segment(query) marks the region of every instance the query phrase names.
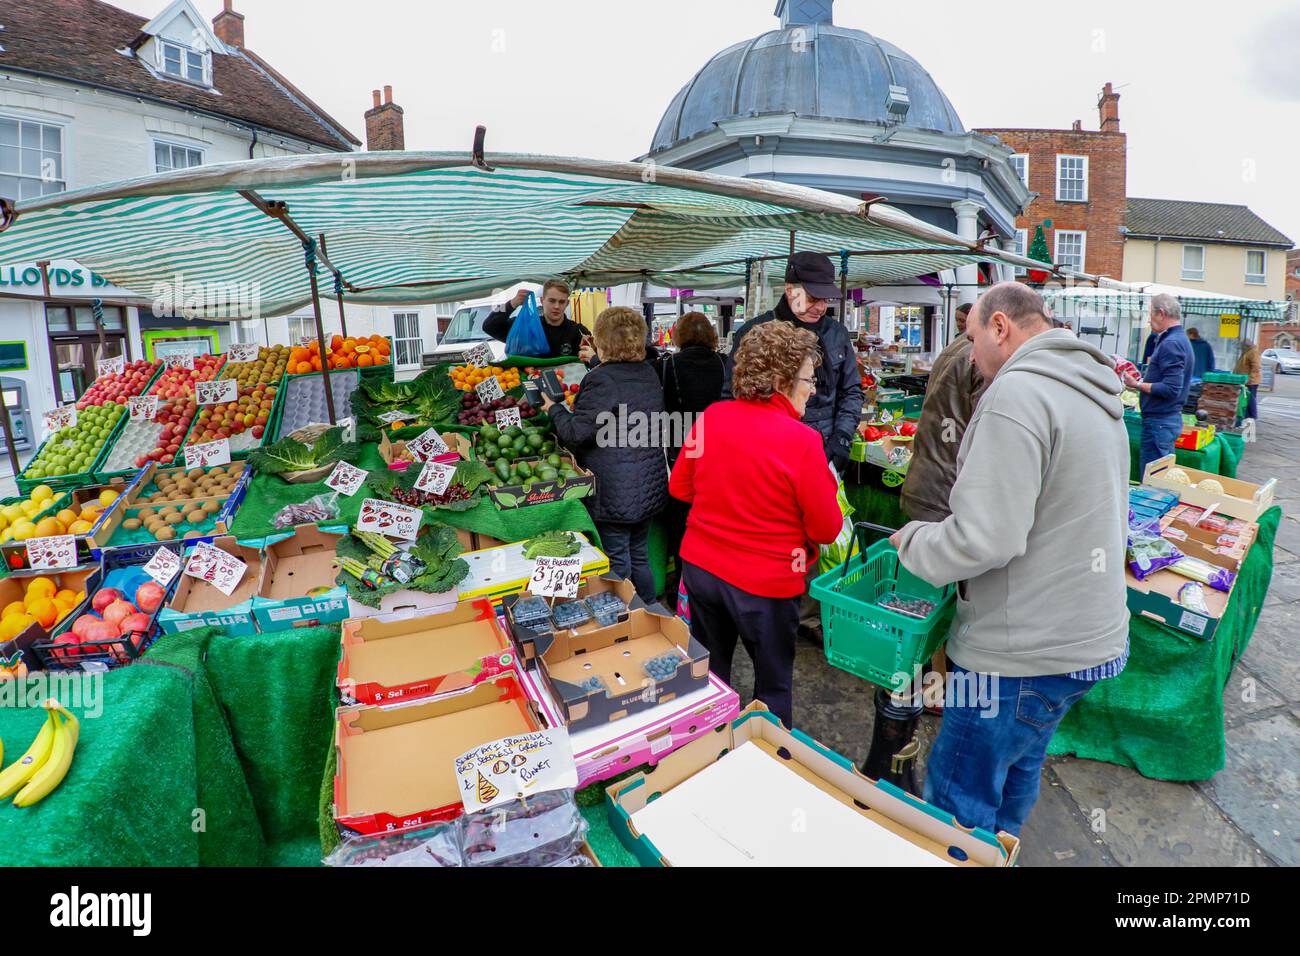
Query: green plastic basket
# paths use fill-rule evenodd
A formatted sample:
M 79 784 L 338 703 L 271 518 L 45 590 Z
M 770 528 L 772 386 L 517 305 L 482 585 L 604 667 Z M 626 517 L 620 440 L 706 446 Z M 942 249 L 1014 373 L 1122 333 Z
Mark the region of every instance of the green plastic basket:
M 903 408 L 904 416 L 910 418 L 916 418 L 920 416 L 923 407 L 924 395 L 909 395 L 904 399 Z
M 892 534 L 891 529 L 860 522 L 854 528 L 857 547 L 844 564 L 815 578 L 809 592 L 820 602 L 825 654 L 830 664 L 894 692 L 910 685 L 920 666 L 945 642 L 955 607 L 955 584 L 937 588 L 911 574 L 899 563 L 897 552 L 886 539 L 864 548 L 866 531 Z M 919 619 L 879 606 L 879 601 L 890 591 L 935 602 L 935 608 L 925 619 Z
M 1248 382 L 1248 376 L 1244 374 L 1240 374 L 1216 371 L 1209 371 L 1204 374 L 1202 378 L 1203 382 L 1222 384 L 1238 384 L 1243 385 Z

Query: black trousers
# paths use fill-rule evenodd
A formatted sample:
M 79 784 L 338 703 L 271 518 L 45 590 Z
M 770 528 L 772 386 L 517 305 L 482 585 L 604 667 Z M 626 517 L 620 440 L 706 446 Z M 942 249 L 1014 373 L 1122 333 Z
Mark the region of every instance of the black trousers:
M 710 670 L 725 682 L 730 683 L 733 656 L 738 636 L 753 661 L 755 674 L 754 699 L 762 701 L 787 727 L 792 727 L 792 689 L 796 631 L 799 623 L 800 598 L 769 598 L 751 594 L 688 562 L 683 563 L 683 573 L 690 612 L 692 635 L 710 651 Z
M 675 610 L 679 583 L 682 573 L 680 549 L 683 540 L 691 505 L 686 502 L 670 498 L 660 516 L 661 524 L 664 530 L 666 554 L 673 564 L 673 570 L 667 573 L 664 594 L 665 604 Z
M 648 557 L 648 540 L 651 518 L 634 524 L 595 521 L 602 545 L 602 549 L 609 558 L 611 571 L 621 577 L 631 580 L 639 597 L 647 603 L 655 601 L 654 580 Z

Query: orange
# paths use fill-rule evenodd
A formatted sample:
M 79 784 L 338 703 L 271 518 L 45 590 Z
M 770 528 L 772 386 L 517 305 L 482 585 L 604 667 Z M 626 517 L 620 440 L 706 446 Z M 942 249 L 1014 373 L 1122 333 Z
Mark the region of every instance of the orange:
M 57 602 L 74 605 L 78 602 L 76 593 L 69 589 L 64 588 L 60 590 L 55 594 L 53 599 Z
M 101 509 L 97 506 L 93 504 L 87 504 L 83 508 L 79 518 L 83 521 L 88 521 L 92 523 L 98 519 Z
M 66 531 L 66 526 L 55 517 L 46 517 L 36 524 L 36 537 L 45 537 L 63 535 Z
M 387 339 L 382 339 L 377 345 L 378 350 L 383 354 L 386 355 L 390 354 L 391 350 L 391 346 Z
M 322 365 L 321 360 L 318 354 L 313 354 L 310 364 L 311 364 L 311 369 L 315 371 L 322 371 Z
M 311 364 L 307 361 L 300 361 L 294 366 L 293 371 L 296 374 L 303 374 L 312 371 Z
M 69 509 L 66 508 L 59 511 L 55 517 L 66 526 L 77 520 L 77 513 Z
M 15 614 L 23 615 L 27 613 L 26 605 L 24 601 L 14 601 L 5 606 L 2 612 L 0 612 L 0 621 Z
M 55 583 L 51 578 L 44 576 L 36 576 L 31 579 L 25 588 L 25 595 L 27 600 L 39 598 L 52 598 L 55 594 L 57 589 Z
M 319 340 L 313 339 L 308 343 L 307 348 L 309 352 L 312 356 L 319 356 L 320 345 Z
M 35 622 L 35 618 L 27 614 L 15 614 L 0 620 L 0 641 L 9 641 L 16 637 L 29 626 Z
M 369 367 L 374 365 L 374 362 L 369 354 L 360 354 L 357 359 L 357 367 Z
M 38 599 L 28 604 L 28 614 L 34 618 L 43 628 L 49 628 L 54 624 L 58 616 L 59 610 L 54 601 L 47 599 Z
M 89 533 L 93 527 L 93 522 L 85 520 L 78 520 L 68 527 L 67 533 L 77 535 Z
M 338 350 L 342 348 L 344 343 L 344 340 L 342 336 L 337 334 L 331 337 L 330 346 L 331 350 Z

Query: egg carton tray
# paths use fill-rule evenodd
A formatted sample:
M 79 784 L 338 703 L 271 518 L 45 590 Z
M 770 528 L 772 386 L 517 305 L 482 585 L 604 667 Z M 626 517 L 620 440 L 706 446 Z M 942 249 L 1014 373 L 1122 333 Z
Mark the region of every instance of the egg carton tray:
M 138 419 L 126 423 L 100 467 L 101 472 L 114 472 L 139 469 L 135 464 L 136 459 L 154 449 L 163 426 L 154 420 Z
M 319 374 L 287 378 L 283 390 L 283 405 L 275 436 L 277 440 L 308 424 L 329 422 L 325 399 L 324 384 Z M 351 416 L 351 396 L 360 383 L 360 373 L 355 370 L 340 370 L 331 373 L 330 383 L 333 397 L 335 421 Z

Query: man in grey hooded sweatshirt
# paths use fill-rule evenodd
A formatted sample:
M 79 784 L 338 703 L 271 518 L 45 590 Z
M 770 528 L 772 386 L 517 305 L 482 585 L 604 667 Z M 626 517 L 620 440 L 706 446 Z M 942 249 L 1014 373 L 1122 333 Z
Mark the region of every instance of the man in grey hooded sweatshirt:
M 952 515 L 939 522 L 910 522 L 892 537 L 903 566 L 936 586 L 958 582 L 957 607 L 946 650 L 953 664 L 941 731 L 928 758 L 924 799 L 952 813 L 962 824 L 1017 834 L 1036 801 L 1047 744 L 1065 712 L 1099 680 L 1120 673 L 1127 658 L 1128 615 L 1123 564 L 1126 549 L 1129 446 L 1119 398 L 1121 383 L 1109 358 L 1065 329 L 1054 329 L 1040 296 L 1024 285 L 1009 281 L 995 286 L 980 299 L 968 324 L 973 360 L 989 386 L 968 425 L 958 452 L 958 473 L 949 498 Z M 979 693 L 953 693 L 962 686 Z

